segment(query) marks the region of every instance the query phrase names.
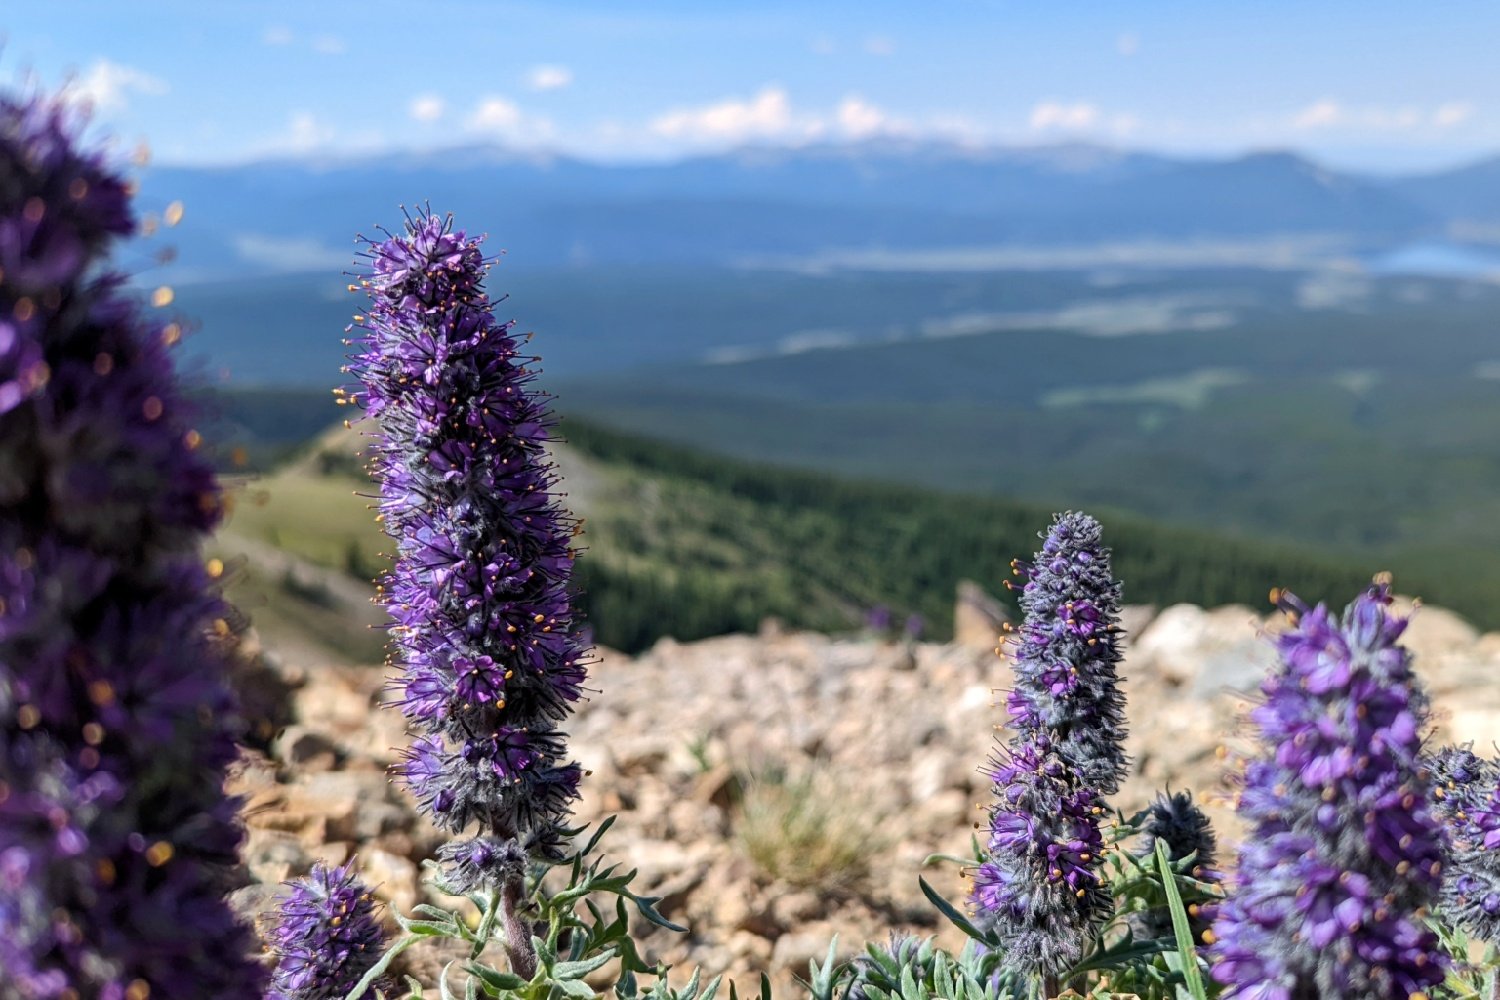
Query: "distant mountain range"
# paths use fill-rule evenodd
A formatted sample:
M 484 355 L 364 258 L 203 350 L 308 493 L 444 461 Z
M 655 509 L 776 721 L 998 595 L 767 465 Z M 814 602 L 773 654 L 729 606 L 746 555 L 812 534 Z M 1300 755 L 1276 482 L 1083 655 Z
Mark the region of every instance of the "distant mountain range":
M 170 238 L 181 261 L 171 267 L 176 280 L 333 269 L 348 266 L 354 234 L 399 222 L 398 204 L 426 204 L 495 233 L 495 247 L 512 250 L 512 266 L 619 264 L 730 264 L 750 259 L 795 258 L 832 251 L 917 251 L 982 247 L 1059 247 L 1135 241 L 1250 240 L 1316 235 L 1342 250 L 1368 251 L 1430 238 L 1500 243 L 1500 159 L 1438 174 L 1384 180 L 1338 172 L 1288 152 L 1257 153 L 1225 159 L 1189 159 L 1078 144 L 1020 148 L 987 148 L 886 140 L 788 149 L 758 148 L 661 164 L 610 165 L 488 147 L 468 147 L 432 153 L 274 161 L 216 168 L 155 167 L 143 175 L 142 205 L 162 207 L 179 198 L 187 205 L 186 219 Z

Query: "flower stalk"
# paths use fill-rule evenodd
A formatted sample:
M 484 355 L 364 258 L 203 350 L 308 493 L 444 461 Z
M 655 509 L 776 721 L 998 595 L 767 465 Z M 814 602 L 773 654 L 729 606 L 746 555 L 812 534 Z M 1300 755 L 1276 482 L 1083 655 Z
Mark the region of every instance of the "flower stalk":
M 534 358 L 522 354 L 511 322 L 497 322 L 483 284 L 492 263 L 481 253 L 480 240 L 452 227 L 452 219 L 423 212 L 408 220 L 405 232 L 368 244 L 369 269 L 361 281 L 370 301 L 352 370 L 361 382 L 353 398 L 380 428 L 371 467 L 380 484 L 380 517 L 397 544 L 396 564 L 379 591 L 394 620 L 395 699 L 418 736 L 396 771 L 434 822 L 455 837 L 438 852 L 444 884 L 453 893 L 500 892 L 509 951 L 518 974 L 535 964 L 529 937 L 518 932 L 528 859 L 551 863 L 563 857 L 564 829 L 582 771 L 567 759 L 561 724 L 583 691 L 586 646 L 574 625 L 569 592 L 577 524 L 561 509 L 554 495 L 556 477 L 544 451 L 550 425 L 546 397 L 532 388 Z

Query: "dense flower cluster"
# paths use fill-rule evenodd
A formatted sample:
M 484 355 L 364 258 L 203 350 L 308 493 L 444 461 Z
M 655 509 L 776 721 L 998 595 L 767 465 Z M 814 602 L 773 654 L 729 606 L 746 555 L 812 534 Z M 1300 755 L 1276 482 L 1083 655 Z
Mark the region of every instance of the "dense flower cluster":
M 1032 564 L 1013 563 L 1023 582 L 1020 601 L 1025 614 L 1014 659 L 1015 683 L 1007 700 L 1014 736 L 992 762 L 991 776 L 998 801 L 991 811 L 987 852 L 975 873 L 971 899 L 977 920 L 999 939 L 1005 967 L 1025 976 L 1056 976 L 1076 964 L 1110 912 L 1110 902 L 1100 878 L 1102 795 L 1114 792 L 1125 771 L 1123 701 L 1116 679 L 1119 584 L 1110 576 L 1109 551 L 1102 547 L 1100 525 L 1084 513 L 1065 513 L 1056 517 Z
M 1322 605 L 1310 609 L 1289 595 L 1280 600 L 1296 624 L 1277 639 L 1281 666 L 1262 684 L 1263 703 L 1251 713 L 1267 753 L 1248 764 L 1238 806 L 1251 831 L 1239 855 L 1237 888 L 1219 908 L 1214 930 L 1213 975 L 1235 995 L 1277 1000 L 1307 997 L 1407 998 L 1443 981 L 1446 959 L 1422 917 L 1437 899 L 1442 877 L 1440 833 L 1427 804 L 1428 788 L 1417 757 L 1427 706 L 1406 650 L 1397 644 L 1407 622 L 1388 613 L 1389 585 L 1383 582 L 1369 588 L 1338 619 Z
M 1080 785 L 1044 735 L 1035 735 L 1001 750 L 992 762 L 991 776 L 998 801 L 993 809 L 985 858 L 973 874 L 972 902 L 978 922 L 1002 942 L 1002 963 L 1022 975 L 1056 976 L 1077 964 L 1112 905 L 1097 870 L 1103 842 L 1098 819 L 1104 810 L 1096 793 Z
M 307 876 L 289 883 L 290 891 L 280 904 L 277 922 L 268 943 L 278 962 L 266 1000 L 343 1000 L 378 961 L 383 940 L 372 897 L 350 863 L 331 869 L 318 861 Z M 360 994 L 360 1000 L 375 1000 L 376 983 Z
M 224 657 L 208 631 L 224 612 L 198 554 L 198 542 L 220 517 L 220 496 L 177 385 L 168 348 L 178 335 L 176 324 L 146 321 L 102 264 L 111 242 L 134 229 L 125 183 L 96 155 L 78 150 L 66 107 L 43 99 L 0 98 L 0 960 L 6 997 L 259 997 L 263 975 L 249 960 L 250 939 L 221 898 L 224 866 L 234 863 L 240 838 L 234 801 L 221 793 L 225 768 L 234 756 L 235 707 L 225 683 Z
M 1444 747 L 1427 760 L 1433 783 L 1433 814 L 1443 825 L 1447 867 L 1443 891 L 1444 911 L 1476 938 L 1492 942 L 1500 941 L 1500 764 L 1479 757 L 1466 747 Z
M 443 850 L 448 883 L 462 890 L 499 886 L 515 871 L 509 842 L 531 856 L 558 857 L 561 831 L 581 775 L 577 764 L 564 761 L 565 743 L 559 728 L 586 679 L 583 642 L 573 627 L 568 589 L 576 524 L 561 511 L 552 492 L 555 478 L 544 452 L 548 423 L 545 398 L 528 386 L 534 375 L 507 323 L 496 322 L 482 284 L 489 266 L 478 243 L 442 217 L 424 213 L 409 221 L 404 234 L 369 244 L 371 267 L 363 282 L 370 298 L 362 349 L 353 366 L 364 387 L 356 399 L 380 425 L 373 466 L 381 485 L 380 514 L 398 546 L 397 564 L 381 590 L 392 615 L 403 675 L 396 681 L 400 706 L 419 734 L 398 771 L 437 824 L 457 835 L 476 825 L 478 833 Z
M 1023 578 L 1019 601 L 1025 616 L 1015 649 L 1015 683 L 1007 700 L 1013 728 L 1021 733 L 1048 733 L 1057 753 L 1084 783 L 1105 796 L 1114 794 L 1126 772 L 1124 703 L 1115 670 L 1121 656 L 1117 641 L 1121 588 L 1111 575 L 1110 551 L 1102 546 L 1100 524 L 1087 514 L 1072 512 L 1058 515 L 1031 563 L 1014 562 L 1016 573 Z

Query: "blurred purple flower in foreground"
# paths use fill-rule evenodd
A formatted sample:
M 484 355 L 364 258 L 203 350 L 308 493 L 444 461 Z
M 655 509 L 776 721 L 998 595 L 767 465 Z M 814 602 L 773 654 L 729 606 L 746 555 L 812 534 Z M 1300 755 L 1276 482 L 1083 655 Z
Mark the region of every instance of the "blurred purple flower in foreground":
M 1428 705 L 1404 649 L 1397 644 L 1407 622 L 1389 614 L 1389 585 L 1374 585 L 1337 618 L 1322 605 L 1310 609 L 1287 594 L 1279 600 L 1296 625 L 1276 639 L 1282 663 L 1262 685 L 1264 703 L 1252 712 L 1265 751 L 1247 767 L 1238 810 L 1251 828 L 1237 867 L 1237 889 L 1219 907 L 1214 925 L 1213 974 L 1235 996 L 1282 1000 L 1306 997 L 1406 998 L 1443 982 L 1447 960 L 1422 916 L 1437 900 L 1442 874 L 1439 826 L 1428 808 L 1428 788 L 1417 758 Z
M 198 554 L 199 543 L 220 518 L 221 498 L 177 383 L 168 350 L 179 328 L 141 316 L 116 277 L 99 270 L 112 241 L 134 230 L 125 183 L 98 156 L 75 147 L 76 124 L 60 102 L 0 97 L 0 960 L 6 997 L 260 997 L 264 973 L 247 958 L 251 938 L 222 900 L 224 868 L 237 860 L 237 802 L 221 792 L 226 765 L 234 758 L 235 705 L 226 686 L 224 659 L 208 631 L 224 612 Z

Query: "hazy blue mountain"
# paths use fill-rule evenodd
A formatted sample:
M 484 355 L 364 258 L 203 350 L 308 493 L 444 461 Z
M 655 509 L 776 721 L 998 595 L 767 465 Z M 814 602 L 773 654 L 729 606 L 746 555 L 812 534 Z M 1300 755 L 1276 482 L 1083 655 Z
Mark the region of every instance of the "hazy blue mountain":
M 712 263 L 840 250 L 908 250 L 1006 245 L 1044 245 L 1187 237 L 1229 240 L 1312 233 L 1334 235 L 1353 248 L 1377 247 L 1438 233 L 1453 212 L 1443 197 L 1399 184 L 1357 179 L 1284 152 L 1196 161 L 1078 144 L 1030 148 L 968 148 L 944 143 L 873 142 L 788 149 L 758 148 L 661 164 L 610 165 L 484 147 L 342 159 L 286 160 L 216 168 L 155 167 L 143 178 L 143 204 L 160 206 L 181 198 L 189 212 L 170 240 L 180 253 L 175 279 L 339 269 L 352 257 L 353 235 L 399 219 L 397 205 L 424 203 L 488 227 L 521 266 Z
M 1446 219 L 1462 222 L 1500 223 L 1500 157 L 1495 157 L 1465 166 L 1445 171 L 1398 179 L 1389 184 L 1392 191 Z M 1492 238 L 1488 242 L 1500 242 Z

